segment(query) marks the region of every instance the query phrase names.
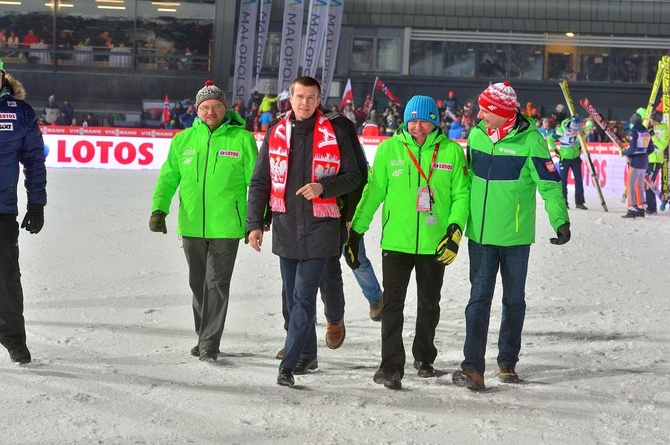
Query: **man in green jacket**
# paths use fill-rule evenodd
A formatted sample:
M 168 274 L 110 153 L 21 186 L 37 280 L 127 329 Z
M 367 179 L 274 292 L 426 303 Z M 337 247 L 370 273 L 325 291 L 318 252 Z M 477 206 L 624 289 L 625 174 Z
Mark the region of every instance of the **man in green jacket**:
M 552 139 L 560 141 L 560 151 L 557 150 L 560 158 L 560 174 L 562 181 L 562 192 L 567 204 L 568 202 L 568 193 L 567 188 L 569 171 L 572 170 L 574 179 L 575 197 L 575 204 L 577 209 L 587 210 L 585 203 L 582 169 L 580 134 L 581 128 L 581 119 L 576 115 L 562 121 Z
M 381 316 L 382 344 L 382 362 L 373 380 L 391 389 L 402 389 L 401 381 L 404 375 L 405 353 L 402 335 L 404 318 L 403 311 L 408 283 L 413 269 L 417 280 L 417 317 L 412 352 L 419 377 L 435 377 L 433 365 L 437 352 L 434 342 L 435 330 L 439 321 L 441 292 L 445 267 L 455 259 L 462 231 L 467 220 L 470 180 L 462 147 L 446 137 L 439 127 L 439 113 L 435 100 L 426 96 L 414 96 L 407 104 L 404 114 L 405 122 L 391 138 L 381 143 L 377 150 L 369 180 L 353 218 L 344 256 L 351 268 L 356 267 L 358 240 L 369 228 L 375 213 L 382 202 L 382 261 L 384 309 Z
M 521 114 L 518 109 L 517 94 L 507 81 L 489 86 L 479 97 L 479 124 L 470 131 L 467 144 L 468 167 L 472 177 L 470 201 L 470 213 L 467 226 L 471 289 L 469 302 L 465 310 L 466 332 L 462 370 L 453 373 L 453 384 L 473 390 L 484 390 L 485 357 L 491 305 L 498 271 L 500 270 L 503 285 L 502 314 L 498 345 L 499 378 L 503 382 L 513 383 L 519 381 L 515 369 L 521 346 L 521 335 L 525 314 L 525 286 L 530 248 L 535 239 L 536 209 L 536 194 L 538 190 L 545 203 L 550 223 L 559 236 L 550 239 L 551 244 L 564 244 L 570 240 L 570 226 L 566 203 L 562 194 L 560 177 L 553 163 L 545 140 L 536 128 L 533 120 Z
M 191 127 L 177 134 L 172 140 L 167 159 L 161 169 L 154 192 L 152 210 L 149 226 L 151 231 L 167 233 L 165 220 L 174 194 L 179 188 L 179 205 L 177 234 L 182 237 L 183 248 L 189 268 L 189 282 L 193 295 L 192 305 L 198 344 L 191 349 L 191 354 L 203 361 L 216 361 L 228 307 L 230 283 L 240 239 L 245 237 L 247 191 L 258 153 L 254 136 L 246 130 L 244 119 L 226 106 L 225 93 L 208 80 L 204 87 L 197 93 L 195 106 L 198 116 Z

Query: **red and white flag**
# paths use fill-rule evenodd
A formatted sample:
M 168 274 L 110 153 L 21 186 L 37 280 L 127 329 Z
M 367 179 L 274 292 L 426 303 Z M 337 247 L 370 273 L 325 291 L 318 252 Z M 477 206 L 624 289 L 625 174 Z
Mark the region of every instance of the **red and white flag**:
M 162 116 L 162 123 L 165 125 L 169 124 L 170 118 L 170 108 L 168 95 L 166 94 L 165 96 L 163 109 Z
M 378 90 L 380 90 L 385 93 L 385 95 L 395 103 L 398 105 L 400 105 L 402 101 L 389 90 L 382 80 L 378 77 L 375 78 L 375 83 L 374 88 Z
M 341 111 L 347 102 L 351 102 L 353 106 L 353 95 L 350 78 L 348 79 L 341 101 L 339 108 Z

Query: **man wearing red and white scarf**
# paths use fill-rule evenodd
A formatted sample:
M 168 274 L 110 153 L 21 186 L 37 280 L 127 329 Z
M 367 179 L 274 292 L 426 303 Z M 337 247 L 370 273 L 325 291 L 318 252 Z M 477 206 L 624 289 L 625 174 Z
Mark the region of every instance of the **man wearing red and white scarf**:
M 269 202 L 272 212 L 272 252 L 280 258 L 280 269 L 290 317 L 277 383 L 283 386 L 293 386 L 295 367 L 305 368 L 316 359 L 317 345 L 314 319 L 316 312 L 316 299 L 319 283 L 328 259 L 340 255 L 340 213 L 336 198 L 355 189 L 361 178 L 352 146 L 345 129 L 327 118 L 319 109 L 321 94 L 319 81 L 304 75 L 294 80 L 290 87 L 291 111 L 268 130 L 260 150 L 248 194 L 247 225 L 248 240 L 251 247 L 260 252 L 263 241 L 264 213 Z

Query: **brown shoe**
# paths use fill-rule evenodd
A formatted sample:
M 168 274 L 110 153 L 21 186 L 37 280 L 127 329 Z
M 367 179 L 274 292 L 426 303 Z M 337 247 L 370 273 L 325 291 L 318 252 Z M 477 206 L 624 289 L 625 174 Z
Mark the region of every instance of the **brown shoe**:
M 485 389 L 484 379 L 482 375 L 477 372 L 474 368 L 466 368 L 461 371 L 457 371 L 453 373 L 452 377 L 452 381 L 455 386 L 464 387 L 473 391 L 479 391 Z
M 336 349 L 340 347 L 344 341 L 346 335 L 346 331 L 343 319 L 338 322 L 334 323 L 327 322 L 326 334 L 325 338 L 326 344 L 330 349 Z
M 499 370 L 499 378 L 500 382 L 505 383 L 519 383 L 519 378 L 515 370 L 515 365 L 500 365 Z
M 384 305 L 383 299 L 380 299 L 380 300 L 376 302 L 369 305 L 370 309 L 369 308 L 370 316 L 371 320 L 376 321 L 380 321 L 381 319 L 383 309 Z
M 278 351 L 275 357 L 276 359 L 281 360 L 284 358 L 285 353 L 285 349 L 283 347 L 282 349 Z

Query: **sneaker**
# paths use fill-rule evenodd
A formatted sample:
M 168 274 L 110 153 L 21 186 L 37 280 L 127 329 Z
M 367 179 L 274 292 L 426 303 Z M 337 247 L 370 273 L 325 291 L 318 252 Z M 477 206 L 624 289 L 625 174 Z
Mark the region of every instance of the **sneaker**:
M 370 304 L 370 309 L 369 311 L 371 320 L 376 321 L 380 321 L 384 305 L 383 300 L 384 299 L 380 299 L 379 301 Z
M 638 217 L 645 217 L 645 211 L 643 208 L 637 207 L 635 211 L 635 216 Z
M 583 204 L 577 204 L 576 207 L 577 209 L 588 210 L 588 208 Z
M 310 359 L 302 358 L 299 359 L 295 368 L 293 372 L 294 375 L 303 375 L 315 370 L 318 369 L 318 359 Z
M 499 381 L 503 383 L 519 383 L 519 378 L 515 370 L 515 365 L 500 365 L 499 370 Z
M 648 215 L 657 215 L 657 212 L 655 211 L 651 211 L 647 209 L 646 211 L 645 209 L 645 214 Z
M 284 358 L 285 353 L 285 349 L 283 348 L 277 352 L 277 353 L 275 357 L 276 359 L 281 360 Z
M 325 339 L 326 345 L 331 349 L 336 349 L 340 347 L 343 343 L 346 335 L 346 331 L 343 319 L 338 322 L 334 323 L 327 322 L 326 334 Z
M 454 372 L 452 376 L 452 381 L 455 386 L 464 387 L 473 391 L 479 391 L 485 389 L 484 379 L 482 375 L 477 372 L 474 368 L 466 368 L 462 370 Z
M 386 388 L 394 390 L 398 390 L 402 389 L 401 379 L 402 379 L 398 371 L 394 369 L 392 370 L 388 370 L 380 368 L 375 373 L 373 377 L 373 381 L 378 384 L 383 384 Z
M 418 371 L 418 376 L 424 378 L 431 378 L 436 376 L 435 370 L 432 364 L 426 361 L 419 361 L 415 360 L 413 364 L 414 368 Z
M 295 383 L 295 379 L 291 370 L 287 368 L 280 368 L 279 373 L 277 379 L 277 384 L 281 386 L 293 387 Z
M 669 202 L 665 201 L 661 203 L 660 208 L 661 211 L 665 211 L 666 209 L 666 207 L 668 203 Z
M 199 357 L 200 355 L 199 345 L 195 345 L 190 351 L 190 354 L 195 357 Z
M 26 345 L 21 345 L 8 351 L 12 362 L 17 362 L 21 365 L 27 364 L 31 362 L 31 355 L 29 350 Z
M 199 360 L 201 361 L 210 362 L 215 362 L 217 359 L 217 354 L 213 349 L 205 347 L 200 350 Z

